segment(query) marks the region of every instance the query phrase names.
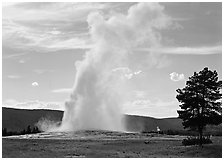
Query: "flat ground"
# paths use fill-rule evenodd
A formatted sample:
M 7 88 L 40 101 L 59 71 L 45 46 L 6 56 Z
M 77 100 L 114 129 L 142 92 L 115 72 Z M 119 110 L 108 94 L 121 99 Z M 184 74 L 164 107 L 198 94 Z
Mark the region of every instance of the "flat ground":
M 126 133 L 124 134 L 109 132 L 106 133 L 92 132 L 87 136 L 86 131 L 85 134 L 66 134 L 60 134 L 54 135 L 50 134 L 20 137 L 10 137 L 2 139 L 2 154 L 3 158 L 12 158 L 16 157 L 21 158 L 42 158 L 65 157 L 69 158 L 74 157 L 102 157 L 106 158 L 121 157 L 139 157 L 143 158 L 150 157 L 157 157 L 162 158 L 177 157 L 185 158 L 183 157 L 193 158 L 197 157 L 214 158 L 222 158 L 222 137 L 212 137 L 213 144 L 209 144 L 205 145 L 201 148 L 197 146 L 183 146 L 181 142 L 184 137 L 182 136 L 172 136 L 152 134 L 146 134 L 144 135 L 140 134 Z

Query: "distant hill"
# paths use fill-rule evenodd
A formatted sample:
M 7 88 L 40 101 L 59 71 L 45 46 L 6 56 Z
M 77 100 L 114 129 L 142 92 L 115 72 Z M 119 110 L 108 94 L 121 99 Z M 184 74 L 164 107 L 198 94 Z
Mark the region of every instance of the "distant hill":
M 20 131 L 27 128 L 29 124 L 32 128 L 40 119 L 45 118 L 49 120 L 57 121 L 61 121 L 63 116 L 63 111 L 51 110 L 44 110 L 42 109 L 34 110 L 16 109 L 2 107 L 2 128 L 7 128 L 8 131 Z M 147 117 L 134 115 L 125 115 L 123 121 L 125 122 L 127 130 L 130 131 L 156 131 L 157 125 L 162 131 L 165 130 L 184 130 L 182 124 L 182 120 L 178 118 L 167 118 L 159 119 L 151 117 Z M 222 130 L 222 125 L 218 125 L 220 126 L 209 126 L 207 130 L 217 132 L 221 132 Z
M 3 107 L 2 110 L 2 128 L 7 128 L 7 131 L 20 131 L 27 128 L 27 127 L 29 124 L 32 128 L 41 118 L 46 118 L 51 120 L 60 121 L 62 120 L 63 115 L 63 111 L 49 110 L 45 110 L 41 109 L 35 110 L 17 109 L 7 108 Z
M 125 118 L 126 126 L 127 130 L 134 131 L 156 131 L 157 127 L 157 125 L 160 129 L 161 130 L 169 130 L 167 129 L 176 130 L 183 130 L 182 121 L 181 119 L 177 118 L 167 118 L 159 119 L 151 117 L 147 117 L 134 115 L 126 115 Z

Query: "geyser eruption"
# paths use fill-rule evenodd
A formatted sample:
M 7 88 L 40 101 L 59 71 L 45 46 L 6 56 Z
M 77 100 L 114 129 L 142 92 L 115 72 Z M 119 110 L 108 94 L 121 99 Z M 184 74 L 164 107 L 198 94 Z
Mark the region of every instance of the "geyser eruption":
M 156 3 L 139 3 L 129 8 L 127 15 L 115 13 L 110 18 L 106 18 L 100 13 L 96 12 L 89 14 L 87 21 L 89 26 L 89 32 L 91 39 L 92 47 L 86 54 L 83 60 L 76 63 L 76 69 L 77 71 L 73 91 L 69 100 L 65 104 L 65 110 L 62 123 L 60 129 L 66 131 L 71 131 L 89 129 L 98 129 L 109 130 L 124 131 L 125 127 L 122 123 L 122 107 L 126 93 L 129 87 L 129 79 L 125 78 L 116 68 L 127 67 L 134 71 L 141 69 L 141 63 L 136 63 L 133 61 L 136 54 L 135 52 L 140 48 L 150 48 L 159 46 L 161 37 L 157 30 L 164 28 L 169 24 L 169 18 L 163 12 L 163 7 Z M 155 63 L 155 59 L 147 58 L 148 63 Z M 151 57 L 153 53 L 149 53 L 147 57 Z

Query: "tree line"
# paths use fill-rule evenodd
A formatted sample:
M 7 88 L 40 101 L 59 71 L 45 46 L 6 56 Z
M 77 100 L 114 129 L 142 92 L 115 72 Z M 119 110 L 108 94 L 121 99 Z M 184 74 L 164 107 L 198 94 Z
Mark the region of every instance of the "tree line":
M 21 131 L 8 131 L 7 128 L 2 128 L 2 136 L 6 136 L 19 135 L 31 134 L 40 133 L 41 132 L 38 128 L 37 126 L 31 127 L 29 124 L 26 129 L 24 129 Z

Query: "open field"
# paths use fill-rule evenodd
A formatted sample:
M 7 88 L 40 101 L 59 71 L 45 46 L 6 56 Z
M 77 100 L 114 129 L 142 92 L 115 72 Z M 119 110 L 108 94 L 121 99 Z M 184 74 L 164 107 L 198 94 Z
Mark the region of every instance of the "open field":
M 12 137 L 2 138 L 2 152 L 3 158 L 21 157 L 19 158 L 28 157 L 44 158 L 51 157 L 112 157 L 162 157 L 187 157 L 191 158 L 196 157 L 222 157 L 222 137 L 212 137 L 213 144 L 208 144 L 203 146 L 203 148 L 199 148 L 198 146 L 184 146 L 180 143 L 185 136 L 173 136 L 153 134 L 124 133 L 114 132 L 89 131 L 74 133 L 44 133 L 32 135 L 28 135 Z

